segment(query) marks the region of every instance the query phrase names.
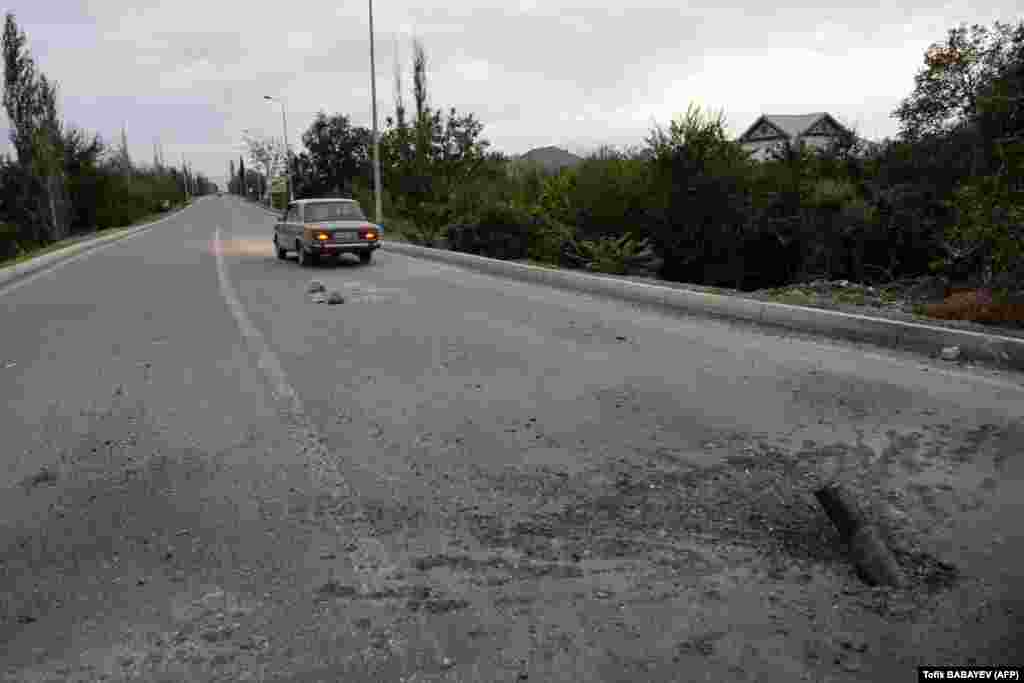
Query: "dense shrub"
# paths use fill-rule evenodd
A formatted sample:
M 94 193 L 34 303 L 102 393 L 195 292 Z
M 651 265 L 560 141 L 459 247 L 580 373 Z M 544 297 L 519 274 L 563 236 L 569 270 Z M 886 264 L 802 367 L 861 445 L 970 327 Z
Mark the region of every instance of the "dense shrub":
M 164 199 L 176 204 L 182 200 L 182 192 L 170 174 L 153 171 L 138 170 L 128 175 L 107 167 L 100 170 L 95 187 L 95 227 L 101 229 L 127 225 L 148 215 L 159 212 Z
M 568 245 L 572 242 L 575 232 L 574 228 L 549 217 L 542 211 L 538 211 L 529 224 L 528 243 L 528 257 L 535 261 L 555 265 L 566 265 L 564 254 Z
M 576 226 L 582 239 L 592 239 L 607 236 L 621 237 L 626 234 L 640 235 L 646 232 L 646 212 L 652 199 L 651 167 L 645 160 L 605 147 L 566 174 L 567 178 L 559 182 L 566 184 L 566 195 L 562 201 L 567 211 L 563 210 L 563 219 Z
M 620 237 L 605 236 L 594 240 L 585 240 L 573 241 L 568 245 L 572 252 L 577 265 L 583 266 L 596 272 L 608 274 L 626 274 L 632 261 L 636 260 L 640 253 L 644 250 L 646 243 L 640 241 L 636 238 L 628 234 Z
M 473 221 L 449 226 L 447 230 L 448 247 L 456 251 L 503 259 L 520 259 L 527 258 L 529 250 L 531 226 L 537 224 L 540 219 L 523 210 L 507 204 L 497 204 L 483 208 Z
M 19 229 L 17 225 L 10 223 L 0 222 L 0 261 L 9 259 L 18 256 L 20 251 L 19 242 Z
M 288 203 L 288 195 L 286 191 L 271 192 L 271 203 L 273 208 L 279 211 L 283 211 L 286 207 Z

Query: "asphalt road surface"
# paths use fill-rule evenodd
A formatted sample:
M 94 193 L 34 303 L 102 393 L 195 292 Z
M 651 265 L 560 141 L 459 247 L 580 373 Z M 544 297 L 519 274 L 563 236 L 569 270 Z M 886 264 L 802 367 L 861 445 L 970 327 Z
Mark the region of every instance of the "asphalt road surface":
M 1024 384 L 1021 377 L 713 321 L 666 316 L 619 303 L 487 276 L 379 250 L 369 267 L 352 260 L 309 270 L 275 259 L 270 244 L 272 217 L 233 198 L 206 198 L 153 229 L 0 291 L 0 373 L 3 494 L 0 498 L 0 672 L 10 681 L 678 681 L 911 680 L 916 664 L 1021 664 L 1023 645 Z M 810 492 L 833 476 L 858 493 L 886 530 L 909 579 L 904 590 L 871 588 L 858 581 Z M 313 277 L 347 297 L 344 305 L 311 304 L 305 290 Z

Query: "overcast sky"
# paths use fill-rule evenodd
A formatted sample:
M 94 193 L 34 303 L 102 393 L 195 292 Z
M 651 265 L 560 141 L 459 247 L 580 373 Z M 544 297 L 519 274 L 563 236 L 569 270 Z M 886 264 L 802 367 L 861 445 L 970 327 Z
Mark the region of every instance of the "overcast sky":
M 906 9 L 885 1 L 859 5 L 795 4 L 749 0 L 731 5 L 710 0 L 653 2 L 611 8 L 564 0 L 417 0 L 376 0 L 375 15 L 380 122 L 393 110 L 395 58 L 400 59 L 409 87 L 410 38 L 418 35 L 426 46 L 431 103 L 477 114 L 494 149 L 513 154 L 549 144 L 584 153 L 599 144 L 640 145 L 655 121 L 665 124 L 692 102 L 724 112 L 733 134 L 738 134 L 761 113 L 795 114 L 826 110 L 874 140 L 897 132 L 890 113 L 911 89 L 925 49 L 957 24 L 1020 20 L 1019 0 L 980 3 L 964 0 Z M 371 118 L 367 3 L 312 0 L 273 2 L 226 0 L 17 0 L 9 3 L 43 72 L 59 83 L 64 119 L 115 141 L 124 122 L 134 158 L 150 161 L 158 137 L 168 161 L 178 164 L 184 154 L 195 168 L 221 182 L 230 158 L 238 158 L 242 129 L 279 137 L 283 131 L 279 107 L 262 99 L 266 93 L 287 101 L 288 133 L 294 147 L 317 110 L 349 114 L 356 124 L 369 126 Z

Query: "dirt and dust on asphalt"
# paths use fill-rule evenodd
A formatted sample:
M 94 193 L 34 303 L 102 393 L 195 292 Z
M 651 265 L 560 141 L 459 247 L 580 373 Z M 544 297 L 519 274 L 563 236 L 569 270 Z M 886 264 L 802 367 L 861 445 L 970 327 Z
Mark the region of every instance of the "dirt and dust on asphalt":
M 909 681 L 917 664 L 1021 664 L 1021 583 L 1005 583 L 1014 572 L 999 537 L 982 538 L 979 553 L 958 565 L 941 559 L 944 533 L 969 520 L 993 521 L 1007 496 L 994 494 L 1023 443 L 1021 430 L 989 427 L 957 437 L 952 429 L 891 440 L 879 453 L 861 443 L 788 449 L 722 432 L 702 445 L 718 462 L 710 466 L 679 450 L 655 448 L 602 456 L 598 465 L 580 469 L 547 462 L 511 467 L 442 469 L 421 460 L 408 462 L 415 478 L 435 496 L 331 496 L 315 489 L 250 492 L 251 516 L 223 499 L 195 502 L 195 482 L 240 477 L 230 463 L 252 455 L 190 452 L 155 455 L 142 412 L 114 411 L 98 418 L 94 436 L 56 467 L 42 470 L 22 481 L 22 493 L 51 514 L 40 528 L 24 532 L 3 556 L 7 614 L 5 638 L 51 616 L 86 624 L 77 639 L 118 644 L 93 650 L 58 630 L 37 634 L 33 665 L 22 664 L 6 681 L 185 680 L 416 681 Z M 904 590 L 868 587 L 856 578 L 834 531 L 811 495 L 824 479 L 836 477 L 869 501 L 910 581 Z M 533 418 L 511 423 L 507 430 L 528 441 L 546 440 L 542 426 Z M 104 616 L 123 623 L 115 635 L 101 633 Z M 449 434 L 440 447 L 458 449 L 462 437 Z M 624 406 L 629 398 L 617 393 L 603 398 Z M 119 440 L 107 432 L 126 426 L 131 430 Z M 968 477 L 972 495 L 952 485 Z M 311 572 L 311 549 L 323 567 Z
M 242 301 L 305 399 L 304 415 L 273 402 L 258 364 L 215 293 L 218 282 L 197 220 L 184 250 L 175 233 L 130 242 L 91 278 L 69 281 L 66 294 L 22 291 L 15 314 L 26 316 L 3 339 L 24 351 L 4 377 L 17 410 L 0 414 L 19 448 L 6 451 L 9 485 L 0 497 L 0 676 L 5 681 L 343 681 L 347 682 L 910 681 L 917 665 L 1021 665 L 1024 628 L 1024 468 L 1020 378 L 952 370 L 940 364 L 879 360 L 867 352 L 731 331 L 720 325 L 667 320 L 516 283 L 496 282 L 381 253 L 374 270 L 317 271 L 327 290 L 341 293 L 344 304 L 315 304 L 291 263 L 277 263 L 265 234 L 250 241 L 262 249 L 231 263 Z M 833 477 L 855 492 L 888 538 L 909 582 L 905 589 L 871 588 L 859 580 L 812 492 Z M 150 307 L 134 310 L 123 282 L 138 282 Z M 331 366 L 340 347 L 353 365 Z

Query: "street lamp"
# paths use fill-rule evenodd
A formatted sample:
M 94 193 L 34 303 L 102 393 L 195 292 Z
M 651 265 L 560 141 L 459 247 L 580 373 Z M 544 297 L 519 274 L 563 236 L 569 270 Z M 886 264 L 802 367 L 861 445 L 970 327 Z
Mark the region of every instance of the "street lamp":
M 382 213 L 381 184 L 379 144 L 377 109 L 374 39 L 373 16 L 373 0 L 368 0 L 369 8 L 370 46 L 371 78 L 372 112 L 372 125 L 374 165 L 375 199 L 376 222 L 379 226 L 383 221 Z
M 283 100 L 265 94 L 264 99 L 279 103 L 281 107 L 284 139 L 286 150 L 286 162 L 287 172 L 286 177 L 289 193 L 289 201 L 294 201 L 294 192 L 292 178 L 292 173 L 290 155 L 290 145 L 288 141 L 288 137 L 286 120 L 285 107 Z

